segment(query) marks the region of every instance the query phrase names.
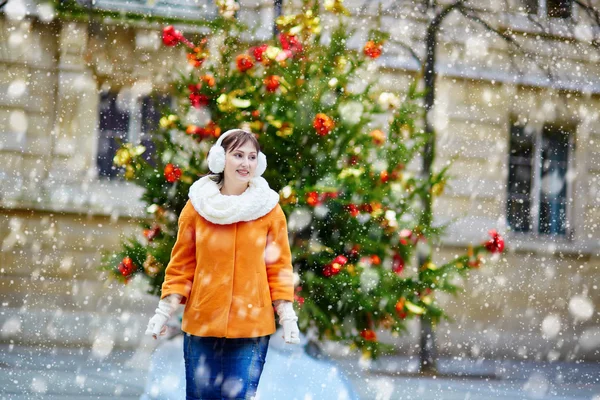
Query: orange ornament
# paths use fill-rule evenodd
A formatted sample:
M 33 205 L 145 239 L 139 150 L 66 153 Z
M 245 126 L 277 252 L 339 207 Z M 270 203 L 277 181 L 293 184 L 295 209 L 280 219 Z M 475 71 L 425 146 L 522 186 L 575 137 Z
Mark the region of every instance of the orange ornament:
M 208 53 L 205 51 L 204 46 L 206 43 L 206 38 L 201 41 L 200 46 L 193 48 L 191 52 L 187 54 L 188 62 L 192 65 L 197 68 L 201 67 L 204 62 L 208 56 Z
M 331 132 L 335 128 L 335 124 L 332 118 L 323 113 L 318 113 L 315 117 L 313 122 L 313 126 L 316 130 L 318 135 L 325 136 Z
M 399 318 L 404 319 L 407 317 L 407 314 L 404 308 L 405 306 L 405 298 L 403 297 L 401 297 L 396 304 L 395 307 L 396 312 Z
M 384 143 L 386 138 L 386 136 L 384 132 L 380 130 L 377 129 L 370 132 L 369 135 L 373 140 L 373 141 L 376 145 L 380 145 Z
M 384 170 L 380 172 L 380 180 L 382 183 L 386 183 L 389 179 L 389 172 L 388 174 L 387 170 Z
M 204 75 L 201 77 L 201 81 L 205 83 L 207 86 L 211 87 L 215 86 L 216 82 L 214 77 L 210 75 Z
M 364 54 L 369 57 L 373 59 L 379 58 L 382 53 L 382 43 L 377 43 L 373 41 L 368 41 L 365 45 L 363 49 Z
M 379 256 L 377 255 L 371 255 L 371 263 L 374 265 L 379 265 L 381 264 L 381 260 Z

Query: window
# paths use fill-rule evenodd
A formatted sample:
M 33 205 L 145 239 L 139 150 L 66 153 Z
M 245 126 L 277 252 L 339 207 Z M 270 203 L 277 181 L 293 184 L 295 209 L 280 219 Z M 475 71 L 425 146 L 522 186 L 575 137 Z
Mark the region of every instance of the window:
M 122 143 L 140 143 L 146 147 L 146 152 L 141 156 L 150 163 L 155 150 L 152 141 L 152 136 L 159 123 L 161 108 L 169 104 L 171 98 L 165 95 L 153 97 L 147 96 L 133 100 L 129 99 L 127 93 L 103 92 L 100 99 L 99 114 L 100 112 L 97 164 L 99 176 L 111 179 L 122 177 L 121 171 L 113 165 L 113 159 L 118 149 Z
M 572 9 L 572 0 L 546 0 L 546 6 L 547 16 L 553 18 L 570 18 Z
M 116 93 L 106 92 L 101 94 L 100 105 L 99 137 L 97 163 L 99 176 L 112 178 L 117 176 L 119 172 L 113 165 L 113 158 L 117 150 L 120 146 L 120 142 L 124 143 L 128 141 L 129 122 L 129 112 L 121 107 L 121 103 L 117 107 L 117 97 Z
M 564 19 L 572 17 L 572 10 L 573 0 L 517 0 L 515 7 L 517 11 L 531 15 L 535 15 L 546 16 L 552 18 L 560 18 Z
M 507 223 L 514 231 L 523 232 L 534 232 L 544 235 L 567 235 L 569 226 L 568 221 L 568 182 L 566 178 L 569 165 L 569 150 L 571 146 L 571 135 L 563 126 L 550 124 L 544 126 L 541 132 L 537 132 L 532 127 L 515 123 L 511 125 L 510 140 L 507 208 Z
M 527 14 L 532 14 L 537 15 L 539 12 L 539 6 L 538 1 L 540 0 L 521 0 L 519 5 L 518 10 Z

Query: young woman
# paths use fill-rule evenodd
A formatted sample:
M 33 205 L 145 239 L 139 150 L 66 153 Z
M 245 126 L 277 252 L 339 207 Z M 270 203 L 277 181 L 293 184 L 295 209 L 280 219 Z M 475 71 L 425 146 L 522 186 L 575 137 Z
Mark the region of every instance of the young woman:
M 179 303 L 185 304 L 182 325 L 184 333 L 184 351 L 187 399 L 248 399 L 255 395 L 265 359 L 270 335 L 276 331 L 272 304 L 273 302 L 287 343 L 299 343 L 297 318 L 292 306 L 293 296 L 293 273 L 285 216 L 278 202 L 280 197 L 261 176 L 266 168 L 266 158 L 253 134 L 235 128 L 222 134 L 209 152 L 208 165 L 213 174 L 202 177 L 191 186 L 188 200 L 179 217 L 178 233 L 165 274 L 161 298 L 155 315 L 150 319 L 146 333 L 156 337 L 166 332 L 166 323 Z

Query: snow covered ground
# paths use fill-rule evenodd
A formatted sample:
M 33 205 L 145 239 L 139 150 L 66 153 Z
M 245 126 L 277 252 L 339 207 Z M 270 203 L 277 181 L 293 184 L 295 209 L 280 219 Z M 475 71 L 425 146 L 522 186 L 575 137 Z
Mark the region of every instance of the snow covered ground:
M 336 360 L 351 380 L 362 399 L 383 399 L 459 400 L 479 399 L 508 400 L 533 399 L 572 400 L 579 399 L 600 400 L 600 363 L 545 363 L 491 360 L 454 360 L 444 359 L 439 362 L 440 376 L 428 378 L 414 376 L 411 371 L 415 370 L 417 366 L 416 360 L 403 357 L 390 357 L 381 359 L 370 367 L 370 372 L 365 374 L 354 359 Z
M 415 360 L 401 357 L 386 357 L 370 365 L 370 373 L 359 366 L 358 357 L 336 359 L 342 370 L 346 372 L 362 399 L 421 399 L 425 400 L 484 399 L 571 399 L 600 400 L 600 363 L 544 363 L 484 360 L 440 360 L 440 370 L 446 374 L 433 378 L 414 377 L 410 375 L 416 364 Z M 148 360 L 132 351 L 114 350 L 103 359 L 97 358 L 89 349 L 28 347 L 1 344 L 0 349 L 0 400 L 46 399 L 51 400 L 100 399 L 139 399 L 145 386 Z M 471 376 L 460 378 L 459 374 Z

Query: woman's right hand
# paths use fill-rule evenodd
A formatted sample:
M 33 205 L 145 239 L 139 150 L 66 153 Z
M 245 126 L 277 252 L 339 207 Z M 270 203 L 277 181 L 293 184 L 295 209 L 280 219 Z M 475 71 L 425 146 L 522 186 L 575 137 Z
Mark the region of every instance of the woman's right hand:
M 181 301 L 182 296 L 178 294 L 172 294 L 160 300 L 154 316 L 149 321 L 145 334 L 148 335 L 152 335 L 156 340 L 161 335 L 165 335 L 167 327 L 166 324 Z

